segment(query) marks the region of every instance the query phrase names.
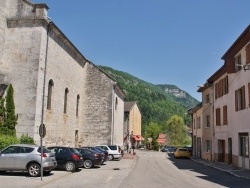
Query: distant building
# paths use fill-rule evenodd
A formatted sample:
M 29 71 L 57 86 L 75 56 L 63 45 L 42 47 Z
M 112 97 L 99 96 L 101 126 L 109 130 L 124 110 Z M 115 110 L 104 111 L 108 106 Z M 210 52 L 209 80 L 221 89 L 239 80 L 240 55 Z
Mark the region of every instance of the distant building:
M 132 101 L 130 102 L 125 102 L 124 105 L 124 131 L 123 129 L 124 135 L 124 145 L 129 147 L 130 149 L 132 146 L 137 147 L 140 143 L 141 145 L 141 141 L 145 139 L 141 136 L 141 115 L 140 111 L 136 102 Z

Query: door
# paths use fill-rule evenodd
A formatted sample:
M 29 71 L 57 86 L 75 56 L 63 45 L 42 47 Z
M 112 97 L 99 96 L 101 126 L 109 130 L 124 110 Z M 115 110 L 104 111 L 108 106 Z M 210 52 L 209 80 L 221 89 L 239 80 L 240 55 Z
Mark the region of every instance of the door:
M 232 164 L 232 138 L 228 138 L 228 163 L 231 164 Z
M 7 169 L 14 170 L 15 168 L 15 158 L 18 152 L 18 147 L 16 146 L 11 146 L 7 148 L 1 152 L 0 157 L 0 168 L 3 169 Z

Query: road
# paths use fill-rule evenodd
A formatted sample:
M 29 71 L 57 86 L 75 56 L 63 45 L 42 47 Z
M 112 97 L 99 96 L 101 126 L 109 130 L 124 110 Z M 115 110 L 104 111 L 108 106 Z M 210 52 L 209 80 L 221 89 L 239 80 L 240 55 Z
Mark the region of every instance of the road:
M 92 188 L 100 187 L 101 188 L 160 188 L 164 187 L 173 188 L 179 187 L 202 188 L 219 188 L 223 187 L 238 188 L 245 188 L 250 187 L 250 180 L 242 178 L 236 177 L 228 173 L 195 162 L 191 160 L 183 159 L 175 159 L 163 152 L 145 151 L 137 151 L 137 160 L 127 159 L 123 159 L 120 161 L 107 161 L 106 165 L 104 165 L 91 169 L 81 169 L 77 172 L 72 173 L 63 171 L 53 171 L 49 176 L 44 176 L 42 182 L 40 177 L 34 178 L 28 177 L 23 173 L 0 173 L 0 187 L 11 188 L 39 188 L 65 188 L 73 188 L 77 187 Z
M 138 160 L 133 170 L 120 186 L 120 188 L 136 188 L 140 187 L 147 188 L 160 188 L 164 187 L 173 188 L 177 187 L 204 188 L 219 188 L 223 187 L 238 188 L 245 188 L 250 187 L 250 180 L 245 179 L 236 177 L 230 174 L 195 162 L 191 160 L 185 159 L 175 159 L 172 155 L 168 156 L 166 153 L 158 152 L 150 152 L 146 151 L 140 153 Z

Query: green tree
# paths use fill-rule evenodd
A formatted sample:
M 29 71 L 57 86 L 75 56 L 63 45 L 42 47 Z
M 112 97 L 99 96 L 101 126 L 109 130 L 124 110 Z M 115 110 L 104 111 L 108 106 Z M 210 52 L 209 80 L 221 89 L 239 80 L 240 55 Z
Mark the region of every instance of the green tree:
M 160 126 L 156 123 L 152 123 L 152 122 L 146 127 L 145 131 L 146 131 L 145 137 L 146 135 L 146 139 L 151 138 L 152 138 L 152 143 L 151 143 L 152 145 L 150 147 L 155 150 L 158 150 L 159 147 L 157 142 L 156 140 L 160 132 L 161 134 L 162 130 Z
M 11 84 L 10 84 L 8 88 L 5 100 L 6 100 L 5 105 L 6 110 L 5 112 L 5 116 L 6 118 L 3 127 L 3 134 L 15 135 L 16 133 L 15 127 L 17 123 L 17 115 L 15 113 L 14 95 L 14 90 Z
M 184 124 L 183 118 L 177 115 L 173 115 L 175 116 L 171 116 L 169 120 L 168 120 L 164 126 L 166 134 L 168 135 L 170 145 L 176 146 L 180 146 L 187 145 L 191 144 L 191 139 L 188 135 L 188 133 L 185 125 Z

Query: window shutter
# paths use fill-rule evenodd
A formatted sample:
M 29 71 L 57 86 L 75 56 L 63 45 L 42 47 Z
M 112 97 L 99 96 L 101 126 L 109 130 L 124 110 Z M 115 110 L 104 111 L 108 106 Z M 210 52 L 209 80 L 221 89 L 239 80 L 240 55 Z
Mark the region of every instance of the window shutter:
M 238 111 L 238 96 L 237 95 L 238 91 L 236 89 L 235 92 L 235 111 Z
M 250 42 L 246 47 L 246 64 L 249 64 L 250 62 Z
M 245 86 L 243 86 L 242 89 L 242 109 L 245 109 L 246 108 L 245 95 Z
M 248 84 L 248 107 L 250 107 L 250 81 Z
M 227 125 L 228 124 L 227 121 L 227 106 L 223 106 L 223 125 Z

